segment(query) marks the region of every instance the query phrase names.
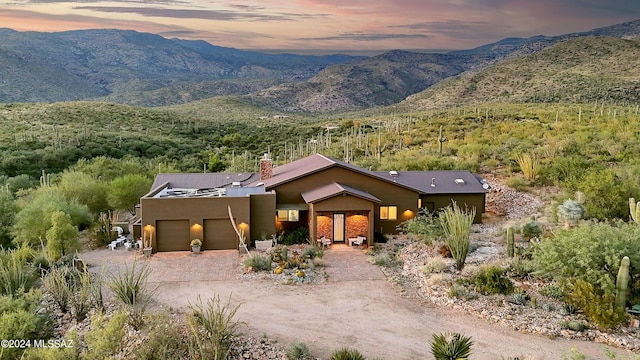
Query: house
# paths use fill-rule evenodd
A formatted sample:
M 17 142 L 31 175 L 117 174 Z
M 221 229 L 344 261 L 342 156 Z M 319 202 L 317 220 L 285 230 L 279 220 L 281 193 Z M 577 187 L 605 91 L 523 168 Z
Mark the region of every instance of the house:
M 236 249 L 240 243 L 229 218 L 229 207 L 238 228 L 251 241 L 281 231 L 288 231 L 300 227 L 308 228 L 310 237 L 317 239 L 323 236 L 337 243 L 348 243 L 348 239 L 363 235 L 370 246 L 373 242 L 374 232 L 397 233 L 396 227 L 403 222 L 414 217 L 420 208 L 435 211 L 447 206 L 454 200 L 459 204 L 478 210 L 474 222 L 480 222 L 485 208 L 486 185 L 481 179 L 467 171 L 401 171 L 375 172 L 321 155 L 316 154 L 275 168 L 268 156 L 261 160 L 259 173 L 224 173 L 158 174 L 150 192 L 140 199 L 142 233 L 152 240 L 153 251 L 176 251 L 189 250 L 190 239 L 198 238 L 203 241 L 202 249 Z

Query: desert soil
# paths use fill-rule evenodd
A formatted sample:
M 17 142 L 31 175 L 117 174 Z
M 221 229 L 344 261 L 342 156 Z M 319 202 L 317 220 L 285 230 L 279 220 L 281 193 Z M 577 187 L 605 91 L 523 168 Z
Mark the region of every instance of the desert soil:
M 432 359 L 429 347 L 432 334 L 443 331 L 459 332 L 472 337 L 475 342 L 472 359 L 496 359 L 527 356 L 531 359 L 559 359 L 574 348 L 594 359 L 604 358 L 604 345 L 581 341 L 562 339 L 551 339 L 535 335 L 520 333 L 498 325 L 487 323 L 470 315 L 437 306 L 404 294 L 402 288 L 392 284 L 384 278 L 367 280 L 342 276 L 339 280 L 333 281 L 331 274 L 327 281 L 320 284 L 285 285 L 265 279 L 177 282 L 160 282 L 157 297 L 160 303 L 183 310 L 199 296 L 205 299 L 218 295 L 223 299 L 231 298 L 233 303 L 242 303 L 236 317 L 245 323 L 243 331 L 248 334 L 259 337 L 265 336 L 279 341 L 285 348 L 296 340 L 305 342 L 315 356 L 326 359 L 332 351 L 342 346 L 357 348 L 369 359 Z M 380 271 L 375 265 L 368 265 L 373 273 Z M 617 353 L 626 354 L 622 350 L 609 348 Z M 332 272 L 330 261 L 326 272 Z

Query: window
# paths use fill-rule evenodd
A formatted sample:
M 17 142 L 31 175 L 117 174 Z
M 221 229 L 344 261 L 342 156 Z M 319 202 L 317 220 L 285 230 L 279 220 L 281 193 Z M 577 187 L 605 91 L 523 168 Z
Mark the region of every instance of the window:
M 299 210 L 277 210 L 277 217 L 278 221 L 282 222 L 287 221 L 291 222 L 295 222 L 299 221 Z
M 397 206 L 381 206 L 380 209 L 380 219 L 383 220 L 397 220 Z

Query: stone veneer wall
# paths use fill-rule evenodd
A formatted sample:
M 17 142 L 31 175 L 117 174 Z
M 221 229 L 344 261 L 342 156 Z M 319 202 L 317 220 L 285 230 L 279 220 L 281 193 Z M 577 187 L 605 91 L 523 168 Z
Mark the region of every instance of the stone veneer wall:
M 326 214 L 325 212 L 325 216 L 317 216 L 317 240 L 323 236 L 327 238 L 332 239 L 332 229 L 333 227 L 332 214 Z
M 360 213 L 348 212 L 346 214 L 346 239 L 350 238 L 354 238 L 358 236 L 367 236 L 369 227 L 368 220 L 368 215 Z
M 346 212 L 345 217 L 346 235 L 346 239 L 350 238 L 354 238 L 358 236 L 367 236 L 369 227 L 368 219 L 368 215 L 356 212 Z M 324 216 L 317 216 L 317 239 L 323 236 L 333 240 L 333 220 L 332 213 L 324 213 Z

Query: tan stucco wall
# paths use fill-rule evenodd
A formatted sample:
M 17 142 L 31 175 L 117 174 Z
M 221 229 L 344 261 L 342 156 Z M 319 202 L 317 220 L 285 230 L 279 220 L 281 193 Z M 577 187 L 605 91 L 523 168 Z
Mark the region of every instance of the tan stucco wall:
M 482 214 L 485 208 L 485 198 L 484 194 L 444 194 L 440 195 L 427 195 L 422 197 L 423 206 L 426 206 L 427 202 L 431 202 L 434 203 L 434 211 L 437 212 L 451 204 L 453 199 L 455 199 L 458 205 L 463 208 L 466 207 L 476 209 L 476 214 L 474 220 L 475 223 L 481 223 L 482 219 Z
M 330 183 L 335 182 L 368 192 L 381 200 L 381 204 L 375 204 L 372 217 L 374 223 L 373 230 L 385 233 L 396 233 L 396 226 L 414 216 L 417 211 L 417 205 L 418 193 L 411 190 L 392 183 L 377 179 L 339 167 L 332 167 L 313 174 L 275 187 L 277 204 L 304 204 L 301 193 Z M 398 220 L 379 220 L 379 205 L 386 206 L 398 206 Z M 346 197 L 346 201 L 353 201 L 353 206 L 360 206 L 359 198 L 351 197 Z M 410 215 L 405 213 L 405 209 L 411 211 Z
M 269 240 L 272 235 L 276 233 L 275 224 L 276 201 L 276 197 L 274 193 L 268 193 L 266 194 L 254 194 L 250 196 L 251 211 L 250 215 L 251 217 L 251 236 L 249 241 L 260 240 L 263 233 Z
M 269 214 L 275 214 L 275 194 L 271 193 L 239 197 L 194 198 L 141 198 L 142 227 L 150 225 L 155 232 L 157 220 L 188 220 L 190 225 L 190 234 L 185 235 L 188 241 L 195 238 L 204 239 L 203 228 L 204 220 L 211 219 L 229 219 L 228 206 L 230 206 L 237 225 L 243 223 L 247 224 L 245 231 L 252 236 L 257 232 L 258 236 L 263 229 L 271 234 L 274 228 L 274 216 Z M 256 215 L 256 224 L 252 224 L 252 206 Z M 155 234 L 152 246 L 156 249 L 157 234 Z M 261 208 L 265 211 L 259 214 Z

